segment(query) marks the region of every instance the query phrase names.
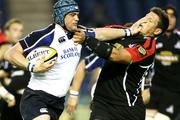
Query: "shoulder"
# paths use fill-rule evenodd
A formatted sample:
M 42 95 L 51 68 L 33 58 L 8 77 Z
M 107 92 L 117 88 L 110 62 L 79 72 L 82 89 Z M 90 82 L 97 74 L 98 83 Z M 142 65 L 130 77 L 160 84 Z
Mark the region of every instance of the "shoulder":
M 41 41 L 42 41 L 41 43 L 44 43 L 49 42 L 44 38 L 50 39 L 48 38 L 53 38 L 54 36 L 54 32 L 55 24 L 52 24 L 47 27 L 42 29 L 41 29 L 33 31 L 25 37 L 19 41 L 21 45 L 23 48 L 24 49 L 25 49 L 35 44 L 35 43 L 39 43 Z
M 50 32 L 55 29 L 55 24 L 50 24 L 50 25 L 42 29 L 37 30 L 33 31 L 29 34 L 27 35 L 30 36 L 34 36 L 38 37 L 49 33 Z

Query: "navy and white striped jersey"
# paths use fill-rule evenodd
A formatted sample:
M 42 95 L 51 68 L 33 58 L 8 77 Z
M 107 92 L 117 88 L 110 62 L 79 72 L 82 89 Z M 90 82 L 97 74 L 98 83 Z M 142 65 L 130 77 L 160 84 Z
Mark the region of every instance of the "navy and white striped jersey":
M 81 47 L 83 46 L 79 45 L 75 45 L 72 39 L 72 35 L 70 32 L 66 32 L 60 25 L 56 24 L 52 24 L 47 27 L 47 28 L 35 31 L 31 33 L 21 40 L 20 43 L 24 51 L 24 56 L 28 55 L 29 52 L 38 47 L 43 46 L 49 46 L 57 50 L 58 54 L 57 62 L 55 64 L 51 69 L 43 73 L 32 73 L 32 74 L 28 87 L 34 90 L 41 90 L 53 95 L 59 97 L 65 96 L 68 90 L 75 71 L 75 70 L 80 58 Z

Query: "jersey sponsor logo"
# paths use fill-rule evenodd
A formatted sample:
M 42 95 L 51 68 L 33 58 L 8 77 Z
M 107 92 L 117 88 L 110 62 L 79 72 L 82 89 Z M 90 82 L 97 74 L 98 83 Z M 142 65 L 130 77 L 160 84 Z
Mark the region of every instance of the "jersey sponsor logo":
M 77 47 L 72 47 L 70 48 L 64 49 L 63 52 L 64 54 L 60 56 L 62 60 L 63 59 L 66 59 L 72 57 L 76 57 L 76 56 L 80 57 L 80 52 L 79 52 Z
M 61 36 L 63 37 L 58 38 L 58 42 L 61 43 L 66 41 L 65 36 Z
M 157 53 L 155 57 L 156 59 L 156 60 L 160 61 L 162 65 L 167 66 L 169 66 L 173 63 L 175 63 L 179 61 L 179 55 L 174 54 L 170 51 L 161 51 L 158 55 Z
M 40 51 L 39 52 L 35 50 L 33 54 L 32 55 L 27 57 L 27 60 L 30 61 L 31 61 L 31 60 L 43 55 L 50 54 L 50 50 L 46 50 Z
M 46 108 L 41 108 L 40 111 L 42 113 L 48 113 L 48 109 Z
M 146 52 L 145 48 L 144 48 L 141 46 L 137 48 L 137 49 L 141 56 L 145 56 L 147 52 Z
M 125 47 L 119 43 L 115 43 L 113 46 L 118 50 L 122 49 L 123 48 Z

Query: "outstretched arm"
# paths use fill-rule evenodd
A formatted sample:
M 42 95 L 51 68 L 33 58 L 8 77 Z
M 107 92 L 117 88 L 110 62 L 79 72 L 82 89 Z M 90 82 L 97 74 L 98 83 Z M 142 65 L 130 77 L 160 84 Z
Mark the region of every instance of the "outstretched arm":
M 76 43 L 83 43 L 86 37 L 93 37 L 99 40 L 100 41 L 105 41 L 112 40 L 125 37 L 132 36 L 138 34 L 140 32 L 141 28 L 139 25 L 135 24 L 134 24 L 129 28 L 107 28 L 109 27 L 101 28 L 87 29 L 83 30 L 79 29 L 79 31 L 75 32 L 74 36 L 73 36 L 75 44 Z

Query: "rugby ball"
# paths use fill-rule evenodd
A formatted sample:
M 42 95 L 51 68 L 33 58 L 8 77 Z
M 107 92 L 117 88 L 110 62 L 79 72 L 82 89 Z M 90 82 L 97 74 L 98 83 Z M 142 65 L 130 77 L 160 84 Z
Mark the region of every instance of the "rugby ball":
M 32 50 L 26 57 L 26 59 L 30 62 L 37 63 L 35 62 L 40 61 L 38 60 L 44 56 L 45 56 L 45 62 L 49 60 L 53 59 L 53 58 L 58 56 L 57 50 L 51 47 L 45 46 L 41 46 L 39 47 L 38 47 Z

